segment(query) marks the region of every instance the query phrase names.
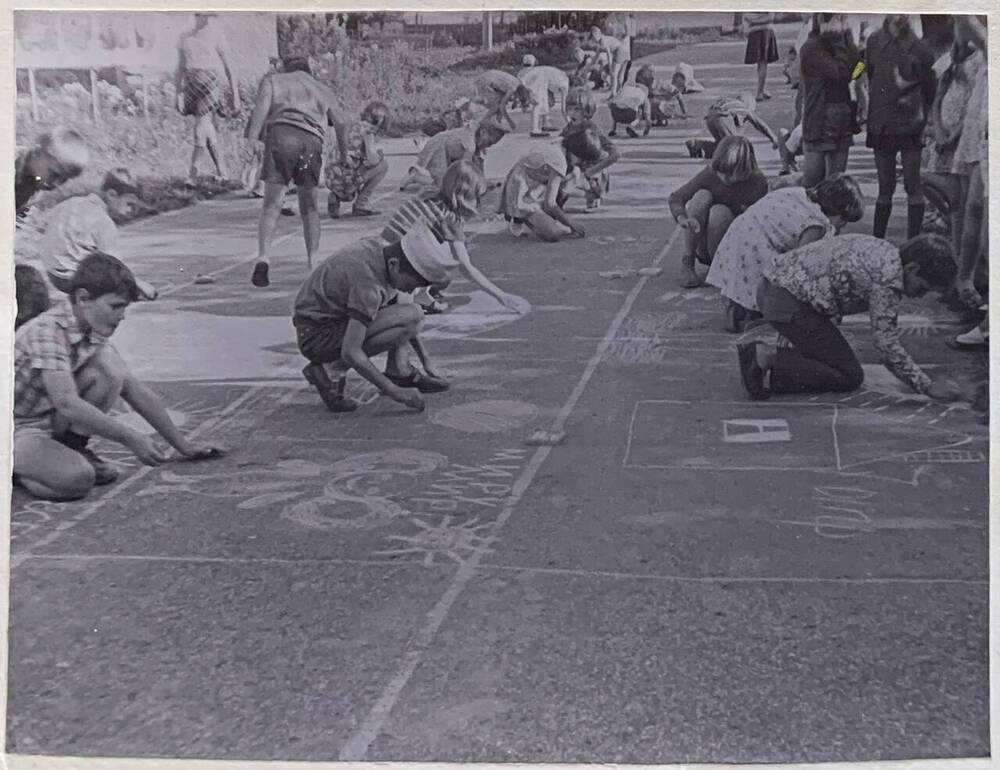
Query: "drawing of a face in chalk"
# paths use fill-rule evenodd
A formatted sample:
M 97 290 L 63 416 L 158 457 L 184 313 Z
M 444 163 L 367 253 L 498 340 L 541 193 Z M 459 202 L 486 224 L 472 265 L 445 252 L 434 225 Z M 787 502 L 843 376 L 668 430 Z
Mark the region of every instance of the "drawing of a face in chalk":
M 423 476 L 447 464 L 448 458 L 438 453 L 409 449 L 390 449 L 356 455 L 336 463 L 324 470 L 324 476 L 328 481 L 320 495 L 288 505 L 281 513 L 281 517 L 310 528 L 330 530 L 345 529 L 371 529 L 385 525 L 409 513 L 397 500 L 406 497 Z

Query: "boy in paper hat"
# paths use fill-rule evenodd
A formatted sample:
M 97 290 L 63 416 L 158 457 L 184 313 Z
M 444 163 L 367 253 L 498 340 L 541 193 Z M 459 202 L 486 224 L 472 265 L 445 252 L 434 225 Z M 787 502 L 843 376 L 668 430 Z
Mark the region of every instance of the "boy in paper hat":
M 425 224 L 414 226 L 400 242 L 387 245 L 377 238 L 368 238 L 338 250 L 317 267 L 304 282 L 295 298 L 293 318 L 299 349 L 309 362 L 302 372 L 331 412 L 353 411 L 359 404 L 344 395 L 347 373 L 352 368 L 391 399 L 422 412 L 424 404 L 420 394 L 448 390 L 449 382 L 433 373 L 432 366 L 417 336 L 424 317 L 420 305 L 396 302 L 398 293 L 447 282 L 458 264 L 446 244 L 441 244 Z M 386 371 L 380 372 L 369 357 L 388 351 Z M 424 369 L 422 373 L 409 362 L 409 347 L 416 349 Z

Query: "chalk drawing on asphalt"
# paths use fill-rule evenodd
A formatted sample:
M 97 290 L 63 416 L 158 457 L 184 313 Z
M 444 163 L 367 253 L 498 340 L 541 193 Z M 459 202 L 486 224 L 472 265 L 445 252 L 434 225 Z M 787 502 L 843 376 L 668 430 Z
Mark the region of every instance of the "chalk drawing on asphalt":
M 633 408 L 625 443 L 623 467 L 645 469 L 678 469 L 720 471 L 799 471 L 832 473 L 917 486 L 921 476 L 936 464 L 985 463 L 984 440 L 962 432 L 894 419 L 884 412 L 874 413 L 839 405 L 813 402 L 771 402 L 749 405 L 745 402 L 639 401 Z M 692 438 L 682 446 L 669 438 L 680 433 Z M 733 415 L 719 421 L 719 410 Z M 773 438 L 764 433 L 768 430 L 775 431 Z
M 443 314 L 425 316 L 421 337 L 427 339 L 448 339 L 461 338 L 492 331 L 502 328 L 518 320 L 530 312 L 531 304 L 524 301 L 523 312 L 516 313 L 507 310 L 494 298 L 482 290 L 476 289 L 468 293 L 468 303 L 453 307 Z
M 417 556 L 422 564 L 428 566 L 439 563 L 440 558 L 459 564 L 465 563 L 473 556 L 482 556 L 491 552 L 490 544 L 495 540 L 490 534 L 491 522 L 480 523 L 475 519 L 460 519 L 448 517 L 432 522 L 413 517 L 407 520 L 418 529 L 414 534 L 391 534 L 386 537 L 397 546 L 374 552 L 376 556 L 400 557 Z
M 398 501 L 407 498 L 420 479 L 448 463 L 448 458 L 436 452 L 404 448 L 392 448 L 355 455 L 332 464 L 323 470 L 323 478 L 326 482 L 321 492 L 286 506 L 280 516 L 307 528 L 327 530 L 369 530 L 388 524 L 398 518 L 408 514 L 408 509 Z
M 35 499 L 29 499 L 23 504 L 14 509 L 14 503 L 18 496 L 16 492 L 12 500 L 12 508 L 10 518 L 10 539 L 11 545 L 18 543 L 31 533 L 57 523 L 67 515 L 67 504 Z
M 527 402 L 512 400 L 479 400 L 456 405 L 432 412 L 430 419 L 432 423 L 455 430 L 467 433 L 497 433 L 523 426 L 535 418 L 538 413 L 538 408 Z

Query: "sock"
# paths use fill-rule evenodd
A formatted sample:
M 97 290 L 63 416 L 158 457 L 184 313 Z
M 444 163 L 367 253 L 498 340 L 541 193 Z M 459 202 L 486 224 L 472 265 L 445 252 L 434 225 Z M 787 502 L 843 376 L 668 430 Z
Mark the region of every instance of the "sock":
M 876 203 L 874 217 L 873 235 L 878 238 L 884 238 L 892 209 L 892 203 Z
M 920 234 L 922 229 L 925 207 L 924 203 L 908 204 L 907 215 L 907 239 L 912 238 Z

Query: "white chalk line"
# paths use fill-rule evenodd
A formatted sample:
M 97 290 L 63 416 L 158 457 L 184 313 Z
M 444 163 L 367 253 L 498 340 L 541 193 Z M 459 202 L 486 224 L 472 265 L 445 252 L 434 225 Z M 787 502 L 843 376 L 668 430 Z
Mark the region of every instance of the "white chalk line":
M 989 579 L 933 577 L 827 577 L 783 575 L 704 575 L 700 576 L 626 572 L 613 570 L 603 570 L 480 563 L 476 567 L 482 571 L 509 572 L 620 580 L 637 580 L 676 583 L 804 583 L 869 584 L 950 584 L 989 585 Z M 29 560 L 50 562 L 71 561 L 94 562 L 142 562 L 187 564 L 280 565 L 285 566 L 336 565 L 369 566 L 383 569 L 389 565 L 422 570 L 432 568 L 439 571 L 452 571 L 455 564 L 398 560 L 354 559 L 335 557 L 307 558 L 251 557 L 220 557 L 181 555 L 173 556 L 160 556 L 117 554 L 92 554 L 57 553 L 31 555 Z
M 159 466 L 143 466 L 134 473 L 88 504 L 76 515 L 59 523 L 54 529 L 29 545 L 27 550 L 10 555 L 10 570 L 17 569 L 25 559 L 30 557 L 35 549 L 49 545 L 65 532 L 94 515 L 108 500 L 120 495 Z M 188 434 L 189 440 L 196 438 L 207 432 L 221 428 L 229 418 L 246 406 L 248 402 L 265 391 L 264 387 L 258 387 L 249 390 L 224 408 L 217 417 L 202 424 Z M 280 406 L 298 392 L 291 389 L 276 402 L 276 406 Z
M 467 561 L 463 562 L 445 593 L 427 615 L 428 621 L 415 635 L 404 655 L 400 666 L 389 680 L 367 716 L 348 738 L 339 754 L 340 761 L 362 761 L 388 719 L 400 696 L 433 641 L 435 635 L 457 599 L 475 574 L 483 553 L 477 550 Z M 552 424 L 552 430 L 557 431 L 562 429 L 639 295 L 650 278 L 642 275 L 626 298 L 562 408 Z M 489 539 L 495 539 L 512 515 L 515 508 L 553 448 L 543 445 L 536 450 L 514 484 L 503 509 L 489 531 Z M 680 232 L 676 227 L 650 266 L 657 267 L 671 250 Z

